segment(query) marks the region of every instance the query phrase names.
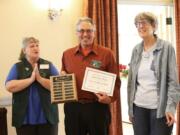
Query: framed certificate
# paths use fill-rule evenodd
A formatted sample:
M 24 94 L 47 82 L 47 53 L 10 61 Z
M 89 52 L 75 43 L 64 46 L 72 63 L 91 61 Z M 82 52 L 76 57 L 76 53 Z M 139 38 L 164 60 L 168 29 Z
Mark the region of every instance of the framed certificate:
M 116 74 L 111 73 L 95 69 L 87 67 L 85 73 L 85 75 L 83 81 L 82 90 L 88 91 L 96 93 L 101 92 L 107 93 L 108 96 L 113 96 L 114 87 L 116 79 Z

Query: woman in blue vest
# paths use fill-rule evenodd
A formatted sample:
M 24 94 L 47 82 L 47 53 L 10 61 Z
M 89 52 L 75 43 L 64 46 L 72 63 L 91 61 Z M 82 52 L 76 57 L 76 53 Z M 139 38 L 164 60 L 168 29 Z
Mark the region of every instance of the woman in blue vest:
M 19 60 L 20 62 L 15 63 L 11 69 L 7 77 L 6 82 L 6 89 L 13 94 L 12 107 L 12 124 L 16 129 L 17 135 L 58 135 L 58 120 L 59 122 L 58 113 L 58 108 L 56 104 L 51 104 L 50 97 L 50 82 L 49 77 L 53 75 L 57 75 L 59 74 L 57 70 L 54 65 L 50 62 L 41 58 L 40 57 L 39 41 L 33 37 L 25 37 L 22 42 L 22 48 Z

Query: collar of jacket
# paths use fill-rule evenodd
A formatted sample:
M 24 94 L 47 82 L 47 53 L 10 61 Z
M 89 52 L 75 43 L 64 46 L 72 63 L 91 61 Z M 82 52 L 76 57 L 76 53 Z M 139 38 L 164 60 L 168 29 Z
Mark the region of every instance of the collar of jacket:
M 162 49 L 163 46 L 160 38 L 157 38 L 155 50 L 153 51 L 158 51 Z M 143 50 L 143 41 L 137 45 L 135 49 L 138 54 L 141 54 Z

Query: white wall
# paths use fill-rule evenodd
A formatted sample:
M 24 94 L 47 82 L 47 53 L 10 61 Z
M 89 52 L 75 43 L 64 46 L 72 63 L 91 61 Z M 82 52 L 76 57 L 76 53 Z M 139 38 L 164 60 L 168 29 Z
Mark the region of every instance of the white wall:
M 118 3 L 125 3 L 128 4 L 126 3 L 132 4 L 132 3 L 136 4 L 134 3 L 139 4 L 156 4 L 154 5 L 158 4 L 162 5 L 166 4 L 164 5 L 168 4 L 172 4 L 173 2 L 173 0 L 118 0 Z
M 48 18 L 47 14 L 47 10 L 39 8 L 33 2 L 33 0 L 0 0 L 0 60 L 0 98 L 11 95 L 11 94 L 6 91 L 4 86 L 4 82 L 9 71 L 11 67 L 17 60 L 19 56 L 21 45 L 22 38 L 26 36 L 34 36 L 40 40 L 41 57 L 47 59 L 51 61 L 55 64 L 59 70 L 61 66 L 61 57 L 64 50 L 77 44 L 77 41 L 75 33 L 75 24 L 78 18 L 82 16 L 83 4 L 83 0 L 69 0 L 69 5 L 63 10 L 62 15 L 57 18 L 53 21 Z M 11 126 L 11 107 L 8 107 L 8 129 L 9 135 L 15 135 L 14 129 Z M 63 113 L 62 106 L 60 106 L 60 123 L 59 128 L 60 126 L 59 133 L 62 135 L 64 135 L 63 122 Z

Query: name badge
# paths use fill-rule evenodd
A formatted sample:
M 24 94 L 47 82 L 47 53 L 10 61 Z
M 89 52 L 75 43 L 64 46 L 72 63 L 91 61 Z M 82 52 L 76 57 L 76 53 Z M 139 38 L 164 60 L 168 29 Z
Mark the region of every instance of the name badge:
M 40 64 L 40 69 L 49 69 L 49 64 Z
M 97 60 L 92 60 L 90 64 L 91 66 L 98 69 L 102 66 L 102 62 Z

